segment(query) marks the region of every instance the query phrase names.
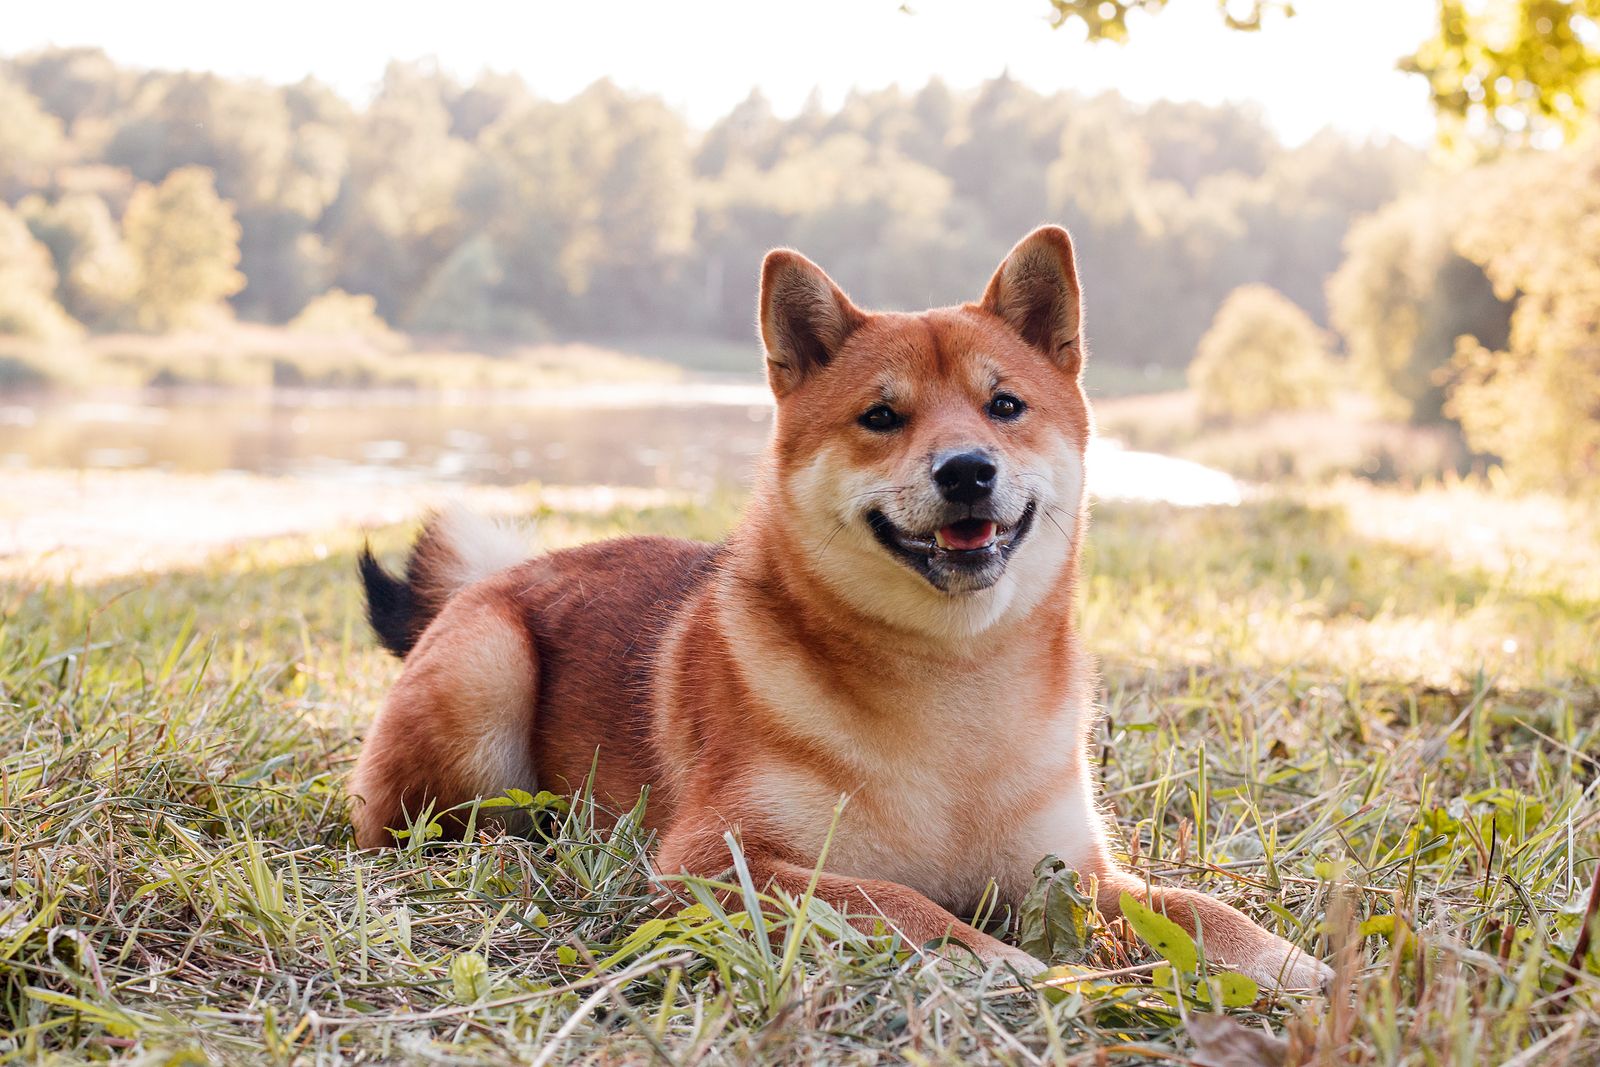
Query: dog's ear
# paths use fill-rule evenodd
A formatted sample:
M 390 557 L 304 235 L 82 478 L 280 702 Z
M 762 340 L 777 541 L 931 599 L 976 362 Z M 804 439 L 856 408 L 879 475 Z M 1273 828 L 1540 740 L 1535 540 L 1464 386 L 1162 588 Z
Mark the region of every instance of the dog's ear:
M 767 377 L 774 393 L 780 398 L 828 363 L 851 333 L 866 320 L 866 315 L 857 308 L 821 268 L 796 251 L 780 249 L 767 253 L 762 268 L 759 301 L 759 328 L 766 355 Z
M 1081 295 L 1072 243 L 1066 229 L 1048 224 L 1035 230 L 1016 245 L 999 266 L 988 285 L 980 307 L 1000 317 L 1028 343 L 1046 353 L 1067 372 L 1076 375 L 1081 371 L 1083 360 Z

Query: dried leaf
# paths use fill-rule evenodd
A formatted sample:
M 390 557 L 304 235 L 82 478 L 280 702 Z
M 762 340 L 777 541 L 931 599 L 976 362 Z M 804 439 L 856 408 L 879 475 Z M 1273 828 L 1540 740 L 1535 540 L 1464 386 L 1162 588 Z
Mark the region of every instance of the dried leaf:
M 1022 902 L 1019 914 L 1020 948 L 1037 958 L 1051 962 L 1078 962 L 1085 958 L 1091 945 L 1091 921 L 1095 914 L 1093 901 L 1081 890 L 1077 873 L 1067 868 L 1063 861 L 1052 855 L 1041 860 L 1034 870 L 1034 884 Z
M 1225 1015 L 1207 1014 L 1190 1014 L 1187 1021 L 1187 1030 L 1196 1047 L 1192 1062 L 1208 1067 L 1284 1067 L 1288 1059 L 1289 1043 L 1283 1039 L 1259 1029 L 1246 1026 Z

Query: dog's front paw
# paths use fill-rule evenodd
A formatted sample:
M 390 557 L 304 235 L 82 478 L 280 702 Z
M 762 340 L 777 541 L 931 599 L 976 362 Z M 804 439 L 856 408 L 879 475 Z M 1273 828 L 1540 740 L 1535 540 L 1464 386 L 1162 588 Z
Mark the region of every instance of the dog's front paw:
M 1235 968 L 1267 989 L 1327 992 L 1331 986 L 1335 972 L 1322 961 L 1284 940 L 1274 937 L 1274 945 L 1260 953 L 1252 960 Z
M 995 939 L 991 939 L 992 944 L 986 944 L 979 949 L 979 957 L 987 967 L 1012 970 L 1023 979 L 1032 979 L 1042 974 L 1049 969 L 1049 965 L 1020 949 Z

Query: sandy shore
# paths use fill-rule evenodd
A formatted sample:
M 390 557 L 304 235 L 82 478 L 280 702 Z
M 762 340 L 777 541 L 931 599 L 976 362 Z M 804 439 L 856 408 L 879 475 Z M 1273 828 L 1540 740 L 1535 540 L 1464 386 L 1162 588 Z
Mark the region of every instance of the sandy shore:
M 244 474 L 183 475 L 156 471 L 0 471 L 0 578 L 85 582 L 129 574 L 195 567 L 218 553 L 252 542 L 279 537 L 382 527 L 414 518 L 429 509 L 457 501 L 490 514 L 524 513 L 543 505 L 565 511 L 602 512 L 615 508 L 659 505 L 679 499 L 663 491 L 601 487 L 548 487 L 502 488 L 438 483 L 389 485 L 271 478 Z

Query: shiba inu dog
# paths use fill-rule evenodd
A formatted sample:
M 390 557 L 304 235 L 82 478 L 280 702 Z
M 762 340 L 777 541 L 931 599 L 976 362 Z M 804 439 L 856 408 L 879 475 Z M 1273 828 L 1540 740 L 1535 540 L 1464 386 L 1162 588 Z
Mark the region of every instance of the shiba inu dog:
M 594 768 L 594 794 L 624 809 L 649 785 L 648 821 L 659 831 L 658 870 L 716 876 L 730 868 L 729 831 L 737 837 L 757 885 L 803 893 L 836 820 L 817 895 L 865 924 L 882 922 L 915 945 L 950 937 L 986 961 L 1033 975 L 1044 963 L 962 921 L 993 883 L 1002 903 L 1019 904 L 1037 861 L 1052 852 L 1098 886 L 1098 907 L 1115 916 L 1125 890 L 1202 935 L 1209 955 L 1266 982 L 1311 989 L 1330 973 L 1324 965 L 1227 905 L 1190 890 L 1151 886 L 1113 861 L 1106 818 L 1097 806 L 1088 749 L 1093 681 L 1074 622 L 1074 600 L 1086 520 L 1083 464 L 1092 421 L 1079 379 L 1085 357 L 1079 283 L 1068 233 L 1044 226 L 1009 252 L 977 302 L 913 314 L 862 311 L 815 265 L 792 250 L 770 252 L 760 274 L 759 324 L 777 416 L 747 515 L 723 545 L 652 537 L 618 538 L 527 560 L 524 540 L 459 512 L 434 517 L 415 545 L 403 581 L 362 557 L 370 618 L 383 644 L 406 661 L 400 678 L 367 737 L 352 782 L 357 843 L 379 847 L 428 804 L 437 812 L 512 788 L 577 789 Z

